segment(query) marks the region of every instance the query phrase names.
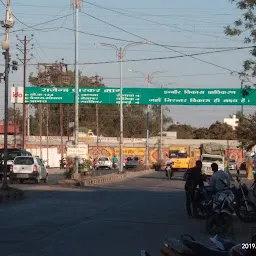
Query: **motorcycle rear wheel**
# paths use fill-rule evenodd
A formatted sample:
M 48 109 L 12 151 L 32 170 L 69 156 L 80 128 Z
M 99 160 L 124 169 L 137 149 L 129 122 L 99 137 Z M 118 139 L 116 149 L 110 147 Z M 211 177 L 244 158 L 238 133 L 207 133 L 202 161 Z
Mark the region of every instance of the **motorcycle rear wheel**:
M 220 234 L 224 234 L 222 235 L 229 233 L 229 231 L 232 231 L 233 225 L 233 220 L 232 216 L 226 213 L 214 213 L 206 218 L 206 230 L 209 234 L 213 235 Z
M 253 187 L 253 190 L 252 191 L 254 196 L 256 197 L 256 183 Z
M 239 206 L 236 213 L 239 219 L 244 222 L 252 222 L 256 221 L 256 207 L 254 203 L 249 201 L 247 201 L 248 210 L 246 207 L 245 203 Z

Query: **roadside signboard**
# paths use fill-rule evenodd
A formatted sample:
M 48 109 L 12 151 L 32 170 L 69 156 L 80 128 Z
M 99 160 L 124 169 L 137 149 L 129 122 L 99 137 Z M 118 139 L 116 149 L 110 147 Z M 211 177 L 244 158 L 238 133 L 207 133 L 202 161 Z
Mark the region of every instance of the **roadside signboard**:
M 67 156 L 70 157 L 78 157 L 88 159 L 88 154 L 89 148 L 88 150 L 88 145 L 78 146 L 79 147 L 74 147 L 70 145 L 71 146 L 67 146 Z
M 256 105 L 256 89 L 247 89 L 247 93 L 245 95 L 243 89 L 231 88 L 210 88 L 206 89 L 196 88 L 175 88 L 171 89 L 161 88 L 123 88 L 123 104 L 140 105 Z M 74 104 L 74 89 L 70 87 L 27 87 L 25 97 L 26 103 L 33 104 Z M 108 87 L 100 88 L 80 87 L 79 92 L 79 104 L 120 104 L 120 89 L 116 88 L 106 88 Z

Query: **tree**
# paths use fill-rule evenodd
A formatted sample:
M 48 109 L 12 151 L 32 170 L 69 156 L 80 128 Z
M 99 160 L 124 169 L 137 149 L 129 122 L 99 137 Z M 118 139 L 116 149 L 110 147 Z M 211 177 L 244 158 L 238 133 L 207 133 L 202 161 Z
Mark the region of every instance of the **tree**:
M 124 137 L 146 137 L 146 106 L 140 105 L 130 105 L 132 106 L 124 105 Z M 99 135 L 113 137 L 120 137 L 120 111 L 118 105 L 98 105 L 99 127 Z M 79 105 L 79 126 L 91 129 L 95 132 L 97 127 L 96 118 L 96 105 L 90 104 Z M 54 69 L 44 73 L 40 72 L 37 78 L 31 74 L 29 80 L 32 85 L 39 86 L 45 81 L 49 84 L 56 86 L 63 86 L 63 73 L 58 69 Z M 49 136 L 60 135 L 60 117 L 59 104 L 49 104 L 50 111 L 49 120 Z M 160 132 L 160 108 L 154 105 L 150 113 L 150 135 L 152 136 Z M 103 79 L 98 76 L 92 77 L 83 76 L 81 72 L 79 72 L 79 83 L 80 87 L 104 87 Z M 64 135 L 67 135 L 68 131 L 68 122 L 74 122 L 75 111 L 74 113 L 74 105 L 66 104 L 64 106 L 63 113 Z M 31 121 L 31 135 L 39 135 L 39 114 L 38 105 L 34 105 L 35 109 L 35 114 Z M 65 86 L 72 86 L 74 83 L 74 71 L 69 71 L 64 73 L 66 81 L 68 81 Z M 46 111 L 44 110 L 42 115 L 43 121 L 43 135 L 46 135 Z M 164 125 L 171 121 L 164 113 L 163 117 Z
M 242 10 L 244 12 L 242 16 L 237 20 L 236 20 L 232 26 L 230 25 L 225 28 L 225 34 L 229 36 L 239 36 L 243 34 L 245 35 L 244 38 L 244 42 L 247 43 L 256 43 L 256 12 L 255 14 L 256 1 L 254 0 L 229 0 L 230 2 L 235 3 L 236 3 L 238 9 Z M 241 75 L 248 78 L 248 77 L 252 76 L 252 77 L 256 75 L 256 63 L 254 58 L 245 61 L 244 62 L 243 66 L 244 70 L 240 75 Z M 253 57 L 256 57 L 256 47 L 254 47 L 250 52 Z
M 232 140 L 236 139 L 236 134 L 232 127 L 225 123 L 222 123 L 218 121 L 216 123 L 212 124 L 209 128 L 209 135 L 210 139 L 223 140 Z
M 210 139 L 211 136 L 210 135 L 209 129 L 207 128 L 201 127 L 203 128 L 199 128 L 195 130 L 194 129 L 193 135 L 193 139 Z
M 236 131 L 237 137 L 240 143 L 241 148 L 243 148 L 249 151 L 250 150 L 256 145 L 256 111 L 253 115 L 245 116 L 241 118 L 240 118 L 238 127 L 237 127 Z
M 177 138 L 180 139 L 193 139 L 193 133 L 195 129 L 196 128 L 194 128 L 190 125 L 182 124 L 176 125 L 178 124 L 173 124 L 168 127 L 167 131 L 172 131 L 177 132 Z

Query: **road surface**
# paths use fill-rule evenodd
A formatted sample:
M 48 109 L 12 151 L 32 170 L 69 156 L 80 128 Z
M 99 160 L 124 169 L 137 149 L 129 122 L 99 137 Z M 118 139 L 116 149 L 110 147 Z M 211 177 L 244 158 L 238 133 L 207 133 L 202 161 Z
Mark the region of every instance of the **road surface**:
M 98 256 L 102 255 L 125 256 L 139 255 L 141 249 L 147 249 L 154 255 L 158 255 L 162 240 L 166 237 L 178 237 L 184 233 L 188 233 L 203 241 L 208 241 L 207 235 L 204 228 L 204 221 L 190 219 L 186 216 L 184 202 L 183 181 L 170 181 L 165 178 L 165 173 L 161 172 L 100 187 L 80 188 L 66 188 L 49 184 L 20 184 L 14 185 L 26 191 L 26 199 L 12 203 L 0 205 L 1 231 L 0 245 L 1 255 L 10 256 L 54 256 L 58 255 L 65 256 L 75 255 L 80 256 Z M 239 229 L 240 241 L 244 232 Z M 249 223 L 244 233 L 249 233 Z

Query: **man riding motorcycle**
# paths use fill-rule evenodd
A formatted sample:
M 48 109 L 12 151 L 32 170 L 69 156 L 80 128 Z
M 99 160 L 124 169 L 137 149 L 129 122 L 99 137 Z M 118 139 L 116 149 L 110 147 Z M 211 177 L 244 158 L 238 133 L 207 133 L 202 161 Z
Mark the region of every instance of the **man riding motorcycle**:
M 218 169 L 218 165 L 215 163 L 214 162 L 211 166 L 213 173 L 213 174 L 210 180 L 210 185 L 212 189 L 212 192 L 215 193 L 225 190 L 230 188 L 230 179 L 226 172 L 223 171 Z

